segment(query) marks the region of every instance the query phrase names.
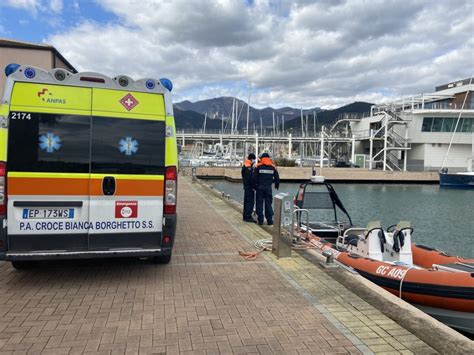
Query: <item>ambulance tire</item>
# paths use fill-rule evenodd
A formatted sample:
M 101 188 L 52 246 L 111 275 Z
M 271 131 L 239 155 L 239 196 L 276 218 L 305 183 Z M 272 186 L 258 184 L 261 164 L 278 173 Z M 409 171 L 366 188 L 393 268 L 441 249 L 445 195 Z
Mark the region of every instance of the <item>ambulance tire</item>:
M 153 262 L 156 264 L 169 264 L 169 263 L 171 260 L 171 254 L 167 255 L 165 255 L 157 256 L 153 258 Z
M 17 270 L 27 270 L 32 268 L 33 266 L 33 262 L 31 261 L 12 261 L 12 266 Z

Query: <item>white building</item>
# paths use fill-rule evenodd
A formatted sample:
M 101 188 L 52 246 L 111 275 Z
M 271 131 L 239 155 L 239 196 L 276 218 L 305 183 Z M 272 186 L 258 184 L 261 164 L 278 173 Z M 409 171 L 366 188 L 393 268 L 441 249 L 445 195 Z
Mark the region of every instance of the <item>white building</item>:
M 444 167 L 450 168 L 450 171 L 464 170 L 472 164 L 474 121 L 474 79 L 467 79 L 436 87 L 434 93 L 416 95 L 385 104 L 376 105 L 372 107 L 370 116 L 362 119 L 351 120 L 350 124 L 352 132 L 356 137 L 356 154 L 365 154 L 366 166 L 370 168 L 381 168 L 385 170 L 440 170 L 445 159 Z M 452 144 L 448 156 L 445 156 L 452 138 Z

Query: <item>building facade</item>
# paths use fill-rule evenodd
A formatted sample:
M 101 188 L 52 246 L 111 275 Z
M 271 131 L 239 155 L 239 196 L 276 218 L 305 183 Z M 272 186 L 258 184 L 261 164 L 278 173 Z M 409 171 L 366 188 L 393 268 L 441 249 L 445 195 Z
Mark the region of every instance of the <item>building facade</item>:
M 376 105 L 372 107 L 370 116 L 359 120 L 354 120 L 350 123 L 352 132 L 357 138 L 356 153 L 366 155 L 366 167 L 388 170 L 436 171 L 443 167 L 448 168 L 452 171 L 464 171 L 472 169 L 472 162 L 474 122 L 474 79 L 467 79 L 438 86 L 433 93 L 416 95 L 385 104 Z
M 30 43 L 0 38 L 0 97 L 3 97 L 3 91 L 6 79 L 4 69 L 9 63 L 14 63 L 33 66 L 48 70 L 54 68 L 61 68 L 66 69 L 74 73 L 77 73 L 76 69 L 51 45 Z

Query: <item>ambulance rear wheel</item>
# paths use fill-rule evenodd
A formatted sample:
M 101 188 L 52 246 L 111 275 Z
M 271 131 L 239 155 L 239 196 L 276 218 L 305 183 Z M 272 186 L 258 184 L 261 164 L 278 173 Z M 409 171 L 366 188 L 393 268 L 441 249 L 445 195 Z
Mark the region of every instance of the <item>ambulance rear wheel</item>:
M 17 270 L 24 270 L 31 269 L 33 265 L 33 262 L 29 261 L 12 261 L 12 266 Z
M 155 264 L 169 264 L 169 263 L 171 260 L 171 254 L 167 255 L 163 255 L 154 257 L 153 260 Z

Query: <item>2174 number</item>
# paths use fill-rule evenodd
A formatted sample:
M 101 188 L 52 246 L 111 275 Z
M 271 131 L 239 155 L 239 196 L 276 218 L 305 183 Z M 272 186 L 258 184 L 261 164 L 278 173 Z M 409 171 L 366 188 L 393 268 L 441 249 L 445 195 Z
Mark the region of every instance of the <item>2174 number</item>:
M 11 112 L 11 114 L 10 118 L 13 120 L 31 120 L 31 113 L 19 112 Z

